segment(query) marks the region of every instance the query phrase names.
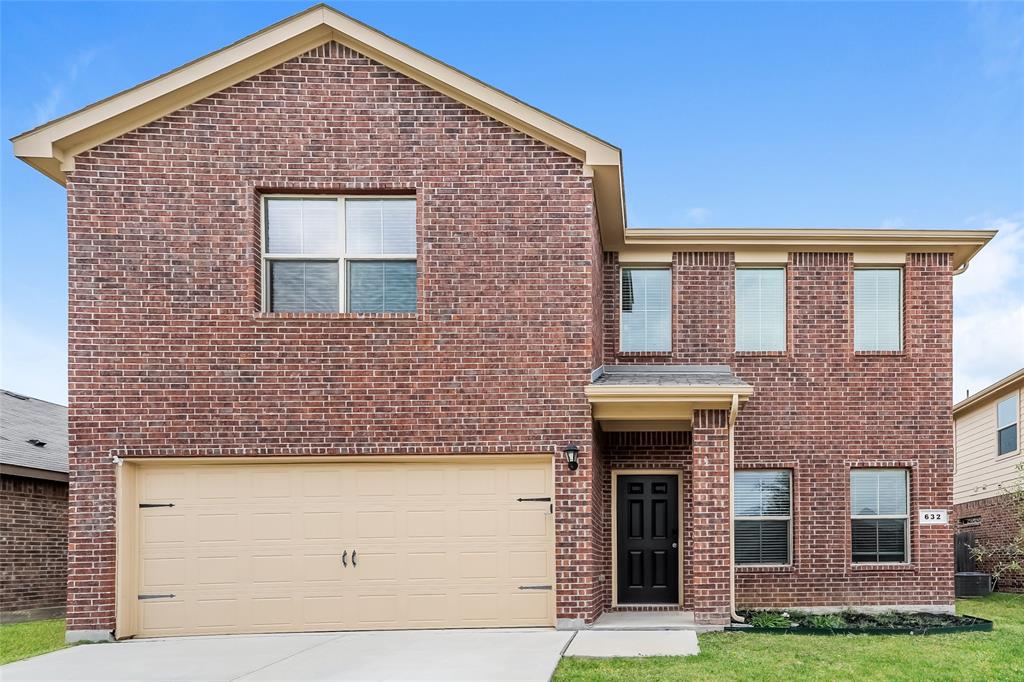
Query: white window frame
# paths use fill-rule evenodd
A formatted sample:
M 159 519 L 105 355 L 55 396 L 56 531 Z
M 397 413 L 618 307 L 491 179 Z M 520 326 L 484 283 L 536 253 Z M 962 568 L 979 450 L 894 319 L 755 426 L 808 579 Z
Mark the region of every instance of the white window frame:
M 733 544 L 733 554 L 732 561 L 734 566 L 746 568 L 767 568 L 790 567 L 793 563 L 793 470 L 784 468 L 757 468 L 755 469 L 734 469 L 733 476 L 742 473 L 785 472 L 789 479 L 789 514 L 784 516 L 780 515 L 762 516 L 742 516 L 735 514 L 735 508 L 733 508 L 733 537 L 735 538 L 735 528 L 736 522 L 743 521 L 774 521 L 787 520 L 787 559 L 785 563 L 775 564 L 776 563 L 741 564 L 736 561 L 735 552 L 735 539 Z
M 1020 425 L 1020 395 L 1019 391 L 1004 396 L 1002 399 L 996 401 L 994 406 L 996 422 L 996 453 L 997 457 L 1013 456 L 1021 452 L 1020 444 L 1021 440 Z M 1014 449 L 1001 453 L 999 452 L 1000 432 L 1015 425 L 1016 428 L 1016 441 Z M 1013 415 L 1015 420 L 1007 425 L 999 426 L 999 405 L 1008 400 L 1016 400 L 1015 408 Z
M 347 298 L 348 274 L 348 263 L 355 261 L 395 261 L 418 262 L 417 254 L 357 255 L 346 254 L 345 205 L 346 200 L 392 200 L 419 201 L 414 195 L 295 194 L 278 194 L 261 194 L 260 240 L 261 244 L 261 311 L 272 314 L 270 296 L 270 263 L 277 261 L 305 261 L 332 262 L 338 263 L 339 271 L 338 294 L 339 295 L 338 312 L 343 313 L 348 312 Z M 321 254 L 274 254 L 267 251 L 269 239 L 267 228 L 268 202 L 272 200 L 336 200 L 337 206 L 338 252 Z M 416 244 L 419 244 L 419 227 L 417 223 L 415 236 Z M 419 278 L 417 272 L 417 302 L 419 294 Z
M 617 301 L 619 316 L 618 343 L 620 353 L 647 353 L 667 355 L 673 353 L 674 333 L 674 277 L 672 267 L 668 265 L 650 264 L 620 264 L 619 269 L 619 280 L 618 301 Z M 668 272 L 669 278 L 669 341 L 667 349 L 655 350 L 622 350 L 622 344 L 623 312 L 622 308 L 624 280 L 624 275 L 627 270 L 660 270 Z
M 734 347 L 735 353 L 786 353 L 788 349 L 789 336 L 788 323 L 788 272 L 786 266 L 755 265 L 736 266 L 734 277 Z M 782 348 L 766 350 L 762 348 L 754 350 L 744 349 L 739 349 L 739 307 L 738 303 L 739 291 L 737 279 L 741 270 L 777 270 L 782 272 L 783 280 L 782 323 L 783 329 Z
M 860 566 L 884 565 L 907 565 L 911 563 L 912 554 L 911 539 L 911 520 L 910 511 L 912 506 L 910 482 L 911 476 L 911 469 L 903 467 L 856 467 L 851 469 L 848 477 L 850 518 L 850 560 L 852 564 Z M 853 501 L 852 478 L 854 471 L 877 471 L 879 470 L 891 471 L 891 470 L 904 472 L 906 492 L 906 513 L 902 515 L 865 515 L 853 514 Z M 904 540 L 905 556 L 903 561 L 875 562 L 858 562 L 853 557 L 852 520 L 892 520 L 894 519 L 905 520 L 904 529 L 905 536 Z
M 859 266 L 854 268 L 852 306 L 852 312 L 851 319 L 853 320 L 852 337 L 854 353 L 903 353 L 905 345 L 905 322 L 904 318 L 905 312 L 905 268 L 896 266 L 892 267 L 883 267 Z M 864 350 L 856 348 L 856 273 L 858 271 L 897 271 L 899 275 L 898 306 L 898 345 L 897 349 L 875 350 Z

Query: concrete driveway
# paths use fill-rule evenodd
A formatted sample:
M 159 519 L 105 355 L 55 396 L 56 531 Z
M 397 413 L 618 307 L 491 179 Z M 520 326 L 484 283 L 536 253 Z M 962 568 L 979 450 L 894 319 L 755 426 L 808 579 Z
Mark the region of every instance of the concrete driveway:
M 517 680 L 548 681 L 573 633 L 533 629 L 496 629 L 488 630 L 446 630 L 189 637 L 139 640 L 105 644 L 82 645 L 0 667 L 0 678 L 3 682 L 55 680 L 152 681 L 191 680 L 213 681 L 326 680 Z

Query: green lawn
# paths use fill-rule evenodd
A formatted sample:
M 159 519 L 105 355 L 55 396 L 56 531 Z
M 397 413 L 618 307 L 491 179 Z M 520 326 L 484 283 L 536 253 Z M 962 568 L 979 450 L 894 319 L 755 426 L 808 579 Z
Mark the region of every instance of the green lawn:
M 65 647 L 65 619 L 53 619 L 38 621 L 0 625 L 0 665 L 60 649 Z
M 701 654 L 690 657 L 656 657 L 636 659 L 563 659 L 553 678 L 555 682 L 607 680 L 632 680 L 648 682 L 656 680 L 753 680 L 768 682 L 855 680 L 957 681 L 1024 680 L 1024 595 L 996 594 L 984 599 L 958 601 L 958 613 L 994 620 L 994 631 L 943 635 L 826 636 L 814 635 L 773 635 L 737 633 L 710 633 L 699 636 Z

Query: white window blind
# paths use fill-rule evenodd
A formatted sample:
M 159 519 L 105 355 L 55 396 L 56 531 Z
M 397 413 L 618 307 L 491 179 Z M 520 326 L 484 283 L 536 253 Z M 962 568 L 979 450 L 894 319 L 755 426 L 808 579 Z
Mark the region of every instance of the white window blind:
M 902 469 L 857 469 L 851 471 L 852 560 L 856 563 L 906 562 L 908 558 L 909 507 L 907 471 Z
M 278 312 L 414 312 L 416 308 L 416 206 L 414 198 L 268 197 L 265 202 L 264 271 L 266 310 Z
M 786 470 L 769 470 L 765 471 L 738 471 L 734 473 L 734 519 L 735 523 L 734 560 L 737 565 L 784 565 L 790 563 L 791 513 L 791 473 Z
M 736 351 L 785 351 L 786 341 L 785 270 L 781 268 L 763 269 L 744 269 L 736 269 L 735 285 L 736 329 Z
M 1001 455 L 1016 451 L 1018 447 L 1018 434 L 1019 408 L 1018 395 L 1015 393 L 997 403 L 997 454 Z
M 854 346 L 856 351 L 898 351 L 902 349 L 902 271 L 898 269 L 857 269 L 854 273 Z
M 623 268 L 621 274 L 620 339 L 620 349 L 625 352 L 671 352 L 671 270 L 663 268 Z

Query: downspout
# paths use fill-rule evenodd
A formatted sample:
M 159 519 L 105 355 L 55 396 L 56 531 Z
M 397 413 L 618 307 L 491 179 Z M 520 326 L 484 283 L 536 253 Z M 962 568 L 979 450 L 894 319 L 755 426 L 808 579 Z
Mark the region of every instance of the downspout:
M 746 621 L 736 613 L 735 578 L 734 544 L 735 540 L 734 505 L 734 475 L 735 463 L 734 426 L 737 418 L 739 406 L 739 394 L 733 394 L 731 407 L 729 412 L 728 427 L 729 461 L 729 489 L 728 499 L 729 507 L 729 538 L 730 566 L 729 570 L 730 582 L 730 616 L 733 622 L 742 623 Z

